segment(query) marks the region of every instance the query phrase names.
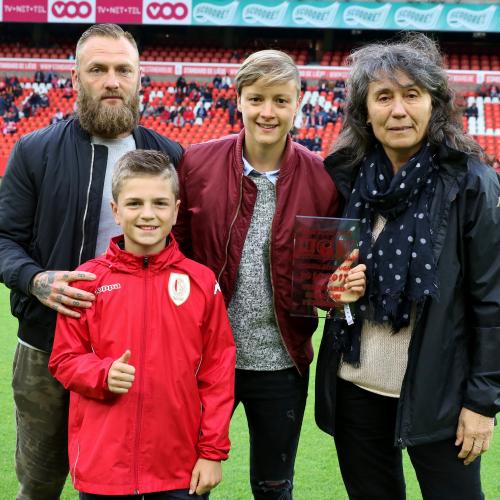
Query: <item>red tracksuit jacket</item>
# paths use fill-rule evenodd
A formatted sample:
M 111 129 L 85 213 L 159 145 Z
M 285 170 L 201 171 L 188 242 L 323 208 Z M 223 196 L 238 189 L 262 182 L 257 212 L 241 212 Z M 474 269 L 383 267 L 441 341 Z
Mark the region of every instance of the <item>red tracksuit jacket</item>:
M 69 424 L 69 458 L 74 487 L 89 494 L 120 495 L 188 488 L 193 467 L 199 457 L 214 460 L 227 459 L 230 445 L 228 431 L 233 404 L 234 388 L 235 347 L 222 296 L 214 275 L 209 269 L 183 256 L 173 238 L 161 253 L 147 257 L 138 257 L 119 249 L 119 237 L 112 240 L 106 256 L 89 261 L 78 269 L 95 273 L 97 280 L 74 282 L 75 286 L 96 294 L 96 300 L 92 308 L 83 311 L 80 320 L 59 315 L 54 345 L 49 364 L 50 371 L 71 393 Z M 107 389 L 107 374 L 112 363 L 128 349 L 132 352 L 129 363 L 136 367 L 135 381 L 127 394 L 117 396 Z

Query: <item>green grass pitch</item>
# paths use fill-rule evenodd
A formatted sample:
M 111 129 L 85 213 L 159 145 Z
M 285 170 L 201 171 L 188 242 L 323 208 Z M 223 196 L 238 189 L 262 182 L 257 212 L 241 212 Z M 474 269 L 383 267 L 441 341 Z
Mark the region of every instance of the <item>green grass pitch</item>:
M 330 437 L 318 430 L 314 422 L 313 410 L 314 402 L 314 366 L 312 366 L 309 395 L 296 464 L 294 496 L 296 500 L 347 500 L 339 472 L 333 441 Z M 12 360 L 16 344 L 16 332 L 17 324 L 10 314 L 9 307 L 8 290 L 0 285 L 0 415 L 0 499 L 15 499 L 17 484 L 14 469 L 15 429 L 13 404 L 10 384 Z M 243 410 L 241 404 L 235 413 L 231 426 L 231 435 L 232 447 L 230 458 L 223 466 L 223 482 L 212 492 L 211 500 L 252 500 L 248 482 L 248 434 Z M 491 449 L 483 458 L 483 488 L 487 498 L 493 500 L 500 499 L 500 439 L 495 435 Z M 405 472 L 407 480 L 407 500 L 417 500 L 421 497 L 413 471 L 405 454 Z M 79 497 L 68 481 L 61 500 L 73 500 Z M 316 332 L 314 344 L 317 350 L 320 338 L 320 332 Z

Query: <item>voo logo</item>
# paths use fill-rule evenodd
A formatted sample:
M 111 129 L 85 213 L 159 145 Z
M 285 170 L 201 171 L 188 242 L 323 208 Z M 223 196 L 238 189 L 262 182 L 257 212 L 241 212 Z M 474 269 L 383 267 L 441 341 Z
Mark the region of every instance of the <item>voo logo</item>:
M 177 20 L 181 20 L 186 18 L 188 14 L 188 7 L 183 3 L 175 3 L 167 2 L 162 4 L 155 2 L 148 5 L 146 10 L 147 14 L 150 18 L 154 20 L 161 19 L 170 20 L 174 19 Z
M 114 284 L 104 285 L 100 287 L 97 288 L 94 293 L 97 295 L 104 292 L 108 292 L 122 288 L 120 283 L 116 283 Z
M 56 1 L 52 6 L 52 13 L 55 17 L 60 18 L 65 17 L 73 19 L 78 17 L 81 18 L 86 18 L 90 16 L 92 12 L 92 7 L 90 3 L 86 1 L 79 2 L 73 1 L 64 2 L 62 1 Z

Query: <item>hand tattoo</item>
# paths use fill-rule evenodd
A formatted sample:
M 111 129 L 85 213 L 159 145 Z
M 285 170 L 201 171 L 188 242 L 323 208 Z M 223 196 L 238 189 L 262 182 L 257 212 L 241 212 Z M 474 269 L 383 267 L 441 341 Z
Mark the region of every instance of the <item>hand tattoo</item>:
M 39 299 L 40 301 L 47 300 L 51 292 L 51 286 L 55 280 L 56 271 L 45 271 L 34 277 L 33 284 L 31 289 L 31 293 Z

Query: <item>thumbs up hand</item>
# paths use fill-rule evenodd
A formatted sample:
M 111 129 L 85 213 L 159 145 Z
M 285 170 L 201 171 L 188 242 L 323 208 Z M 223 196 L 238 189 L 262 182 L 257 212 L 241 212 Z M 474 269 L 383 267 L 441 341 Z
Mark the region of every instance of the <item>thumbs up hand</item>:
M 108 373 L 107 383 L 109 391 L 118 394 L 127 394 L 135 378 L 135 367 L 129 364 L 128 363 L 131 356 L 130 350 L 126 350 L 120 357 L 113 362 Z

